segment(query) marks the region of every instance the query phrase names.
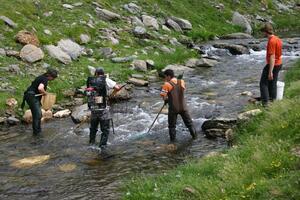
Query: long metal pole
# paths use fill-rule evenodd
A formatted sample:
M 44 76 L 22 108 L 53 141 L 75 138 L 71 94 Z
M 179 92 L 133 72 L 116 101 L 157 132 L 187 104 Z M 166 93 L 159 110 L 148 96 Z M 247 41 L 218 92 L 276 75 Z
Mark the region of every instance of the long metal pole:
M 158 117 L 162 111 L 164 107 L 166 104 L 164 103 L 162 107 L 154 120 L 149 129 L 147 133 L 148 134 L 153 126 Z

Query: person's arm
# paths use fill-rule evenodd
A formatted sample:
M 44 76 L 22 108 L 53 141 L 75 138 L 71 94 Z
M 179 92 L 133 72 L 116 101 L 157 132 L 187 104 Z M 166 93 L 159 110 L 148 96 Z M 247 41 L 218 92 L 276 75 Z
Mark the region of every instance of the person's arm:
M 162 86 L 162 89 L 160 93 L 160 95 L 164 101 L 165 103 L 166 104 L 168 100 L 168 93 L 170 90 L 170 84 L 166 83 Z
M 40 94 L 45 95 L 46 93 L 45 87 L 43 83 L 40 83 L 38 87 L 38 90 Z
M 273 71 L 275 63 L 275 54 L 272 54 L 270 57 L 269 69 L 268 80 L 273 80 Z

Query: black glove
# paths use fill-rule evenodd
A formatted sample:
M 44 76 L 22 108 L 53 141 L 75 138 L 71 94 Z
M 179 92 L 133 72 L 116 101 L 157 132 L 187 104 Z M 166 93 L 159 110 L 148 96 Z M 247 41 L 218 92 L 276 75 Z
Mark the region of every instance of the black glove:
M 168 99 L 165 99 L 164 101 L 164 105 L 168 104 Z

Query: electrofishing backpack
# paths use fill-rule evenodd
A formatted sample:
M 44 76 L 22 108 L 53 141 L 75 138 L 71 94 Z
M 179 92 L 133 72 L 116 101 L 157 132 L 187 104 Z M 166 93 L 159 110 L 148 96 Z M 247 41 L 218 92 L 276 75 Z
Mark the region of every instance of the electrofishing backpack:
M 106 80 L 106 76 L 101 76 L 97 77 L 89 77 L 87 81 L 87 85 L 86 94 L 88 98 L 88 105 L 89 109 L 94 110 L 101 110 L 106 108 L 107 104 L 106 100 L 107 96 Z

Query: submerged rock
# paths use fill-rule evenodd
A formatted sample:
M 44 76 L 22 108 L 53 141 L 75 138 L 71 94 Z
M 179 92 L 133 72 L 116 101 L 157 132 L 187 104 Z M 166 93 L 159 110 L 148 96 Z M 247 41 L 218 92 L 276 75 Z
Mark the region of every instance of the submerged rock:
M 83 104 L 83 105 L 75 107 L 72 112 L 71 117 L 71 118 L 75 124 L 83 122 L 89 121 L 88 120 L 90 117 L 91 113 L 89 109 L 88 110 L 88 106 L 87 104 Z
M 232 44 L 226 43 L 219 43 L 212 45 L 216 48 L 227 49 L 229 50 L 231 54 L 235 55 L 248 54 L 250 53 L 249 49 L 241 45 Z
M 18 168 L 25 168 L 32 167 L 32 166 L 41 164 L 49 160 L 50 159 L 50 155 L 40 155 L 38 156 L 34 156 L 25 158 L 18 160 L 15 161 L 11 163 L 11 166 Z

